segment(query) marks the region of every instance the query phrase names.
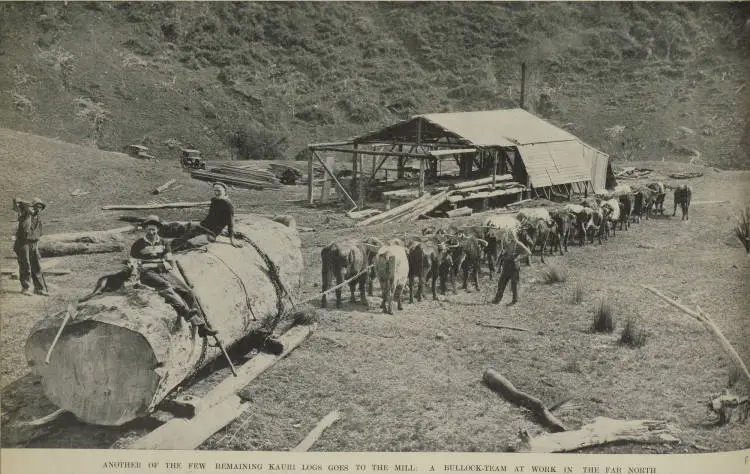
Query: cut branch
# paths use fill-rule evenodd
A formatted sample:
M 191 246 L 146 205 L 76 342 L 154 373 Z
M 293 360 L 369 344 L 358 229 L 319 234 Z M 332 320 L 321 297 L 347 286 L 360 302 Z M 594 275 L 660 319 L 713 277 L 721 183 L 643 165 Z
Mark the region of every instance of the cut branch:
M 670 304 L 681 310 L 703 324 L 712 334 L 733 361 L 741 371 L 744 376 L 745 381 L 748 387 L 750 387 L 750 372 L 739 355 L 730 343 L 711 319 L 698 306 L 696 312 L 690 309 L 668 297 L 659 291 L 651 287 L 644 285 L 640 285 L 644 288 L 663 299 Z
M 567 431 L 567 429 L 543 404 L 540 400 L 516 389 L 513 384 L 496 371 L 492 369 L 487 369 L 484 374 L 484 380 L 490 388 L 497 392 L 504 398 L 510 402 L 524 407 L 530 410 L 534 413 L 544 426 L 548 427 L 554 432 Z
M 512 330 L 529 332 L 530 330 L 525 328 L 512 326 L 500 325 L 491 324 L 480 322 L 475 323 L 479 326 L 490 328 L 503 329 L 508 329 Z
M 163 192 L 168 188 L 174 184 L 176 183 L 176 179 L 171 179 L 164 184 L 158 187 L 154 190 L 154 194 L 159 194 Z
M 645 444 L 679 444 L 680 440 L 672 435 L 666 422 L 650 420 L 619 420 L 602 417 L 597 417 L 592 424 L 585 425 L 578 430 L 561 433 L 548 433 L 532 438 L 523 432 L 519 452 L 540 453 L 568 452 L 590 447 L 627 442 Z

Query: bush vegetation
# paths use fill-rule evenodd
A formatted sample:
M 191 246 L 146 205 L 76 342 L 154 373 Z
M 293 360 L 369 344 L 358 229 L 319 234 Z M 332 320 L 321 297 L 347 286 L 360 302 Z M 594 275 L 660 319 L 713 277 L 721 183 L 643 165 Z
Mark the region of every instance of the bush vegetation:
M 602 297 L 595 308 L 592 326 L 592 330 L 596 332 L 605 332 L 609 333 L 613 332 L 616 327 L 616 322 L 612 306 L 609 300 L 605 297 Z

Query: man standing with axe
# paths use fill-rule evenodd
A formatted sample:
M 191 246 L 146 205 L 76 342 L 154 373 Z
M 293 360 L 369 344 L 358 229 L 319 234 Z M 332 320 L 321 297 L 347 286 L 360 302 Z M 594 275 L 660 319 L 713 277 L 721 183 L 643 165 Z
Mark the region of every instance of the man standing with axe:
M 42 235 L 42 224 L 40 212 L 47 207 L 41 199 L 35 197 L 30 203 L 19 199 L 13 198 L 13 208 L 18 214 L 18 228 L 15 235 L 14 250 L 16 254 L 19 267 L 19 277 L 22 288 L 21 294 L 31 296 L 31 283 L 33 282 L 34 294 L 45 296 L 49 295 L 47 286 L 42 272 L 38 247 L 38 242 Z

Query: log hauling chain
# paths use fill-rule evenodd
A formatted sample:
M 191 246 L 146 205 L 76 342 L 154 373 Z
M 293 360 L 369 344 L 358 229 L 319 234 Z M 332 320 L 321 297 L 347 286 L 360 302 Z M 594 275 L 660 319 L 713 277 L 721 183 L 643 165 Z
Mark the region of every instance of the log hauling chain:
M 330 293 L 348 284 L 362 275 L 366 273 L 371 269 L 375 267 L 375 264 L 371 264 L 361 271 L 360 272 L 339 284 L 324 291 L 312 297 L 302 301 L 297 304 L 301 304 L 309 302 L 319 298 L 326 294 Z

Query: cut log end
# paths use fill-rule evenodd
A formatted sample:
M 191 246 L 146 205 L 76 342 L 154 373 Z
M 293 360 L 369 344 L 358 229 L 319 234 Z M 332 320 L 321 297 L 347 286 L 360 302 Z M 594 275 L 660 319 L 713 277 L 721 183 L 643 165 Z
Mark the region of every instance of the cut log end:
M 51 355 L 49 364 L 45 364 L 44 359 L 57 331 L 53 326 L 37 331 L 28 339 L 26 348 L 27 358 L 34 371 L 41 375 L 45 394 L 51 402 L 74 413 L 77 418 L 85 422 L 115 426 L 146 414 L 153 397 L 157 390 L 160 378 L 154 370 L 158 362 L 153 350 L 144 336 L 132 330 L 98 321 L 88 320 L 66 326 Z M 91 360 L 98 360 L 92 365 Z

